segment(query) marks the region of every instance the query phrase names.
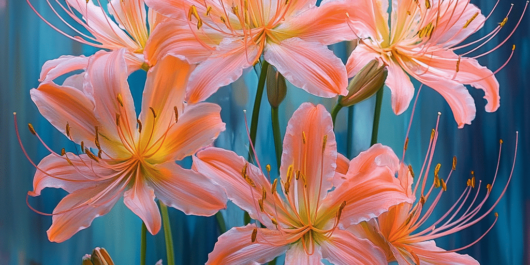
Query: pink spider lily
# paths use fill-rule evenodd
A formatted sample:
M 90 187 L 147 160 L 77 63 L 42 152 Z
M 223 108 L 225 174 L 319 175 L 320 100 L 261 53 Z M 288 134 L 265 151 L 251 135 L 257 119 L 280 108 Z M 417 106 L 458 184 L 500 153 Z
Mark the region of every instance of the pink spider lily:
M 407 109 L 414 94 L 414 88 L 409 75 L 440 93 L 449 104 L 459 128 L 471 123 L 475 116 L 476 111 L 474 101 L 464 85 L 467 84 L 484 91 L 487 102 L 485 109 L 489 112 L 497 111 L 500 103 L 499 86 L 494 74 L 506 65 L 513 54 L 514 46 L 507 62 L 495 72 L 479 64 L 476 58 L 489 54 L 506 42 L 509 37 L 493 49 L 482 54 L 472 57 L 467 56 L 481 47 L 494 37 L 506 23 L 507 17 L 491 33 L 476 41 L 466 44 L 460 44 L 482 27 L 487 19 L 476 6 L 470 4 L 468 0 L 421 0 L 392 0 L 392 12 L 389 19 L 387 0 L 377 1 L 363 0 L 374 3 L 369 13 L 373 13 L 373 17 L 365 21 L 369 30 L 360 36 L 359 44 L 352 53 L 346 65 L 349 77 L 354 76 L 362 67 L 376 57 L 388 66 L 388 76 L 386 83 L 392 94 L 392 107 L 395 113 L 399 115 Z M 458 53 L 457 50 L 479 43 L 476 47 L 465 53 Z
M 385 165 L 375 166 L 366 166 L 368 161 L 377 161 L 383 163 L 385 157 L 394 153 L 388 148 L 378 145 L 363 156 L 350 162 L 336 151 L 336 144 L 331 117 L 322 105 L 315 106 L 305 102 L 293 115 L 287 127 L 280 171 L 280 178 L 271 183 L 270 178 L 265 176 L 258 163 L 258 167 L 249 163 L 243 158 L 230 151 L 217 148 L 208 148 L 197 153 L 193 165 L 194 169 L 208 177 L 224 188 L 229 199 L 249 213 L 252 218 L 266 227 L 261 228 L 255 224 L 234 228 L 221 236 L 210 255 L 207 264 L 248 264 L 253 262 L 264 263 L 286 252 L 286 264 L 320 264 L 321 259 L 325 258 L 335 264 L 381 264 L 386 262 L 384 254 L 367 240 L 360 239 L 340 228 L 374 218 L 392 206 L 404 202 L 412 202 L 393 174 L 391 169 Z M 283 192 L 277 190 L 279 184 Z M 270 173 L 270 165 L 266 169 Z
M 174 32 L 165 40 L 158 38 L 159 43 L 153 46 L 173 47 L 171 52 L 184 56 L 193 63 L 201 63 L 191 76 L 187 98 L 190 103 L 204 100 L 221 87 L 230 84 L 242 75 L 243 70 L 257 63 L 262 54 L 267 62 L 276 67 L 281 74 L 294 85 L 303 89 L 312 94 L 323 97 L 331 97 L 347 94 L 347 74 L 342 61 L 331 52 L 326 46 L 342 41 L 355 39 L 355 35 L 346 22 L 348 10 L 357 8 L 357 12 L 348 11 L 352 20 L 360 20 L 365 16 L 359 3 L 353 0 L 353 5 L 340 1 L 325 1 L 317 8 L 315 0 L 240 0 L 236 1 L 160 0 L 146 0 L 147 4 L 158 12 L 174 19 L 166 21 L 160 25 L 157 31 Z
M 60 29 L 48 21 L 35 9 L 31 3 L 27 0 L 28 4 L 44 22 L 63 35 L 78 42 L 98 48 L 115 51 L 125 48 L 127 52 L 124 54 L 130 73 L 142 68 L 146 70 L 156 64 L 157 60 L 163 56 L 156 48 L 149 47 L 149 40 L 155 27 L 165 18 L 151 9 L 147 10 L 143 0 L 112 0 L 103 2 L 99 0 L 66 0 L 63 4 L 59 0 L 55 0 L 58 9 L 49 0 L 45 0 L 53 12 L 64 24 L 78 35 L 73 36 Z M 61 56 L 60 58 L 45 62 L 39 81 L 45 82 L 72 71 L 85 69 L 89 59 L 84 56 Z M 76 23 L 86 30 L 89 34 L 82 33 L 84 32 L 69 23 L 61 16 L 63 12 Z M 152 53 L 144 52 L 148 48 Z M 106 10 L 103 4 L 107 3 Z
M 407 166 L 401 163 L 398 176 L 404 188 L 410 197 L 414 198 L 416 194 L 420 193 L 420 199 L 414 203 L 404 203 L 391 207 L 389 211 L 382 214 L 377 218 L 348 228 L 349 231 L 362 238 L 366 238 L 384 250 L 388 262 L 397 261 L 400 265 L 417 264 L 480 264 L 468 255 L 463 255 L 456 252 L 470 247 L 479 241 L 492 229 L 498 218 L 499 214 L 495 213 L 495 220 L 489 229 L 481 236 L 473 242 L 463 247 L 451 250 L 445 250 L 437 246 L 434 240 L 463 230 L 479 222 L 492 212 L 504 194 L 510 182 L 515 164 L 515 157 L 511 172 L 506 185 L 497 199 L 484 213 L 480 213 L 490 195 L 495 184 L 499 166 L 498 162 L 493 182 L 482 189 L 481 181 L 476 182 L 475 176 L 467 180 L 467 186 L 459 198 L 443 216 L 433 222 L 429 220 L 443 194 L 447 190 L 450 178 L 456 167 L 456 156 L 453 160 L 450 172 L 445 180 L 439 176 L 441 164 L 437 164 L 434 169 L 434 179 L 432 185 L 427 185 L 427 175 L 430 169 L 438 136 L 437 129 L 432 132 L 427 154 L 419 175 L 416 180 L 411 166 Z M 482 200 L 478 199 L 480 192 L 485 196 Z M 517 153 L 517 139 L 516 141 L 515 153 Z M 429 205 L 429 198 L 434 198 Z M 436 194 L 436 188 L 441 188 Z M 499 150 L 499 162 L 501 154 Z
M 141 113 L 137 119 L 132 97 L 127 82 L 127 66 L 123 55 L 127 52 L 123 49 L 113 53 L 98 52 L 90 59 L 88 70 L 91 74 L 84 80 L 75 77 L 67 79 L 62 87 L 52 82 L 43 83 L 36 89 L 31 89 L 31 97 L 45 118 L 72 141 L 80 145 L 81 153 L 64 152 L 56 153 L 46 146 L 51 153 L 36 166 L 37 170 L 30 196 L 39 196 L 42 189 L 49 187 L 61 188 L 70 193 L 54 208 L 52 225 L 47 232 L 50 241 L 63 242 L 80 230 L 89 227 L 94 218 L 106 214 L 123 194 L 125 205 L 144 221 L 150 233 L 157 234 L 161 225 L 160 215 L 155 200 L 155 196 L 163 203 L 176 208 L 188 214 L 208 216 L 225 207 L 226 197 L 222 190 L 201 174 L 180 167 L 173 161 L 181 159 L 212 143 L 225 126 L 220 117 L 220 106 L 208 103 L 185 106 L 183 100 L 187 79 L 192 68 L 188 63 L 168 55 L 148 72 Z M 30 124 L 31 133 L 39 136 Z

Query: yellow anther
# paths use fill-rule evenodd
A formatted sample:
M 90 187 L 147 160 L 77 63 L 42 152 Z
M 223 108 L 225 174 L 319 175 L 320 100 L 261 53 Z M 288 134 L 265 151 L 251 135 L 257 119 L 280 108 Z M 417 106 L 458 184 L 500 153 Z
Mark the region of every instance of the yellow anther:
M 68 122 L 67 121 L 66 127 L 65 131 L 66 129 L 66 134 L 69 138 L 70 136 L 70 127 Z
M 413 179 L 415 176 L 413 169 L 411 165 L 408 165 L 408 168 L 410 173 Z
M 120 121 L 119 123 L 120 119 L 120 114 L 118 113 L 116 113 L 116 126 L 119 127 L 120 125 Z
M 475 177 L 474 175 L 471 179 L 471 187 L 474 188 L 475 188 Z
M 503 140 L 501 138 L 499 141 L 500 144 L 503 144 Z
M 245 179 L 248 184 L 252 187 L 256 187 L 256 186 L 253 180 L 247 176 L 245 176 Z
M 137 118 L 138 130 L 140 134 L 142 130 L 142 124 L 140 120 L 138 119 Z
M 267 164 L 266 167 L 267 172 L 269 172 L 270 174 L 271 168 L 270 164 Z
M 459 55 L 456 65 L 456 72 L 458 73 L 459 72 L 459 68 L 461 60 L 461 58 Z
M 435 133 L 435 129 L 432 129 L 430 139 L 431 140 L 435 139 L 434 138 Z
M 28 127 L 30 132 L 34 135 L 36 135 L 36 132 L 32 124 L 30 123 L 28 123 Z
M 307 183 L 306 178 L 304 174 L 300 172 L 300 177 L 301 175 L 304 185 L 304 187 L 307 187 Z
M 434 182 L 435 188 L 439 188 L 441 185 L 440 179 L 436 176 L 435 175 Z
M 302 133 L 302 136 L 303 144 L 306 144 L 306 135 L 304 130 Z
M 277 187 L 277 179 L 275 179 L 272 185 L 271 190 L 272 195 L 274 195 L 276 191 Z
M 81 152 L 83 152 L 85 148 L 84 143 L 82 140 L 80 145 L 81 147 Z
M 98 126 L 95 126 L 95 138 L 94 142 L 95 144 L 98 149 L 101 149 L 99 141 L 99 133 Z
M 405 141 L 404 148 L 405 152 L 408 148 L 409 138 L 407 137 Z
M 98 151 L 98 158 L 102 159 L 100 158 L 102 158 L 101 154 L 102 156 L 102 151 L 100 148 Z
M 175 105 L 174 107 L 175 121 L 177 124 L 179 119 L 178 109 Z
M 457 158 L 458 157 L 454 156 L 452 162 L 452 170 L 455 170 L 456 168 L 457 162 Z
M 486 187 L 489 193 L 490 193 L 492 188 L 491 184 L 487 184 Z
M 434 173 L 435 178 L 438 178 L 439 171 L 441 167 L 441 165 L 442 164 L 438 163 L 435 168 Z
M 124 106 L 123 101 L 123 99 L 121 93 L 118 93 L 117 96 L 117 100 L 121 107 L 122 107 Z
M 209 16 L 210 12 L 211 12 L 212 8 L 211 6 L 208 6 L 206 12 L 206 16 Z
M 420 198 L 420 202 L 422 205 L 425 204 L 426 200 L 424 196 L 422 195 Z
M 326 135 L 324 135 L 323 139 L 322 150 L 324 153 L 326 146 L 328 137 L 327 133 Z
M 293 165 L 289 165 L 287 172 L 287 181 L 290 182 L 290 178 L 292 178 L 293 170 Z
M 190 22 L 192 18 L 192 14 L 197 20 L 200 20 L 200 18 L 196 8 L 195 5 L 192 5 L 190 8 L 188 15 L 188 19 Z
M 197 22 L 197 29 L 200 30 L 201 26 L 202 28 L 203 23 L 202 19 L 199 19 Z
M 463 27 L 464 29 L 468 27 L 474 19 L 478 16 L 479 12 L 477 12 L 468 20 L 467 20 Z
M 149 107 L 152 113 L 154 119 L 155 118 L 156 120 L 157 116 L 157 115 L 153 107 Z
M 499 216 L 497 212 L 494 213 L 494 214 L 497 219 Z
M 85 148 L 85 152 L 89 157 L 90 158 L 97 162 L 99 162 L 98 158 L 87 148 Z
M 466 184 L 468 187 L 471 186 L 471 179 L 468 179 L 466 183 Z
M 298 170 L 295 175 L 296 175 L 295 179 L 298 180 L 299 180 L 301 172 L 299 171 L 301 170 Z
M 66 156 L 65 157 L 65 158 L 67 161 L 69 165 L 73 166 L 73 164 L 70 159 Z
M 499 27 L 504 27 L 507 22 L 508 18 L 506 17 L 503 19 L 504 20 L 499 23 Z
M 237 16 L 239 13 L 238 6 L 233 6 L 232 8 L 232 12 Z
M 267 195 L 267 191 L 266 191 L 265 187 L 262 187 L 262 199 L 265 200 Z
M 225 24 L 226 24 L 226 20 L 224 16 L 220 16 L 220 20 Z
M 447 187 L 445 181 L 442 179 L 440 179 L 441 184 L 442 188 L 443 191 L 447 191 Z
M 248 163 L 245 163 L 242 169 L 241 173 L 243 178 L 245 178 L 247 174 Z
M 340 205 L 336 215 L 337 221 L 339 221 L 341 217 L 343 211 L 346 205 L 346 201 L 343 201 Z
M 62 148 L 61 151 L 61 156 L 64 156 L 66 154 L 65 149 L 66 148 Z
M 257 236 L 257 232 L 258 232 L 256 228 L 254 229 L 253 230 L 251 236 L 251 240 L 253 244 L 256 240 Z
M 277 227 L 278 223 L 274 217 L 271 217 L 271 222 L 275 225 L 276 225 Z
M 411 13 L 408 9 L 407 11 L 407 15 L 409 15 L 410 17 Z
M 514 45 L 513 43 L 512 50 L 513 51 L 514 51 L 516 47 L 515 43 Z
M 431 4 L 429 0 L 425 0 L 425 5 L 428 10 L 431 6 Z
M 265 212 L 264 211 L 263 199 L 259 199 L 258 202 L 260 209 L 261 212 Z

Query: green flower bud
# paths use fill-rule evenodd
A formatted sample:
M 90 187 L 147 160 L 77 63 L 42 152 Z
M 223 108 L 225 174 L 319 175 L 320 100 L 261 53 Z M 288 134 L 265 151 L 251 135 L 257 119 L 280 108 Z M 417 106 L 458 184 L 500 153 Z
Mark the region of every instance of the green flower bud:
M 271 66 L 269 66 L 267 72 L 267 94 L 269 102 L 272 107 L 277 108 L 286 97 L 287 89 L 285 78 Z
M 348 87 L 349 92 L 347 96 L 342 97 L 340 104 L 343 106 L 350 106 L 358 103 L 370 97 L 375 94 L 378 90 L 383 88 L 388 74 L 388 71 L 385 64 L 381 65 L 377 59 L 374 59 L 361 69 L 355 77 L 351 81 Z

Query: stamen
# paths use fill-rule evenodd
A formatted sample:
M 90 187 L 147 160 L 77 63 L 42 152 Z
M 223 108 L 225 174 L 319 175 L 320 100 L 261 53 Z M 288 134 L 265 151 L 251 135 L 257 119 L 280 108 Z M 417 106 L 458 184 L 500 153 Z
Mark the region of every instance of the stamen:
M 154 109 L 155 108 L 149 107 L 153 115 L 153 118 L 156 119 L 157 117 L 157 115 Z
M 324 135 L 323 139 L 322 152 L 324 152 L 326 147 L 328 135 L 326 135 L 328 134 Z
M 408 136 L 405 140 L 404 149 L 404 151 L 407 151 L 408 147 L 409 139 Z
M 267 195 L 267 193 L 265 189 L 266 188 L 262 186 L 262 199 L 265 200 Z
M 85 146 L 84 147 L 84 143 L 85 142 L 81 141 L 81 146 L 80 144 L 81 148 L 81 152 L 84 152 Z
M 452 167 L 453 172 L 456 168 L 457 162 L 457 157 L 455 156 L 454 157 L 453 156 Z
M 445 181 L 442 179 L 440 179 L 441 184 L 442 188 L 443 191 L 447 191 L 447 187 Z
M 121 93 L 118 93 L 116 98 L 121 107 L 122 107 L 124 106 L 123 101 L 123 99 Z
M 429 0 L 425 0 L 425 5 L 427 9 L 430 9 L 431 5 L 430 1 Z
M 253 244 L 256 240 L 257 236 L 257 228 L 254 228 L 251 235 L 251 241 Z
M 61 151 L 61 156 L 64 156 L 66 154 L 65 149 L 66 148 L 62 148 Z
M 459 71 L 459 68 L 461 60 L 461 56 L 459 56 L 456 64 L 456 73 L 460 72 Z
M 142 131 L 142 124 L 140 120 L 138 119 L 137 118 L 138 128 L 139 133 L 143 132 Z
M 70 133 L 70 127 L 68 122 L 67 121 L 66 128 L 66 133 L 69 138 L 71 138 Z
M 302 136 L 303 144 L 306 144 L 306 135 L 304 130 L 302 133 Z
M 258 202 L 260 209 L 261 212 L 265 212 L 264 211 L 263 199 L 259 199 Z
M 175 119 L 175 123 L 178 123 L 179 118 L 178 109 L 175 105 L 174 107 Z
M 97 162 L 99 162 L 98 158 L 87 148 L 85 148 L 85 152 L 89 157 L 90 158 Z
M 414 170 L 413 172 L 412 165 L 409 164 L 408 167 L 410 173 L 413 179 L 415 177 Z
M 487 184 L 486 187 L 488 191 L 488 193 L 491 193 L 492 185 L 491 184 Z
M 118 113 L 116 113 L 116 126 L 119 127 L 120 125 L 119 120 L 120 122 L 120 114 Z
M 463 27 L 464 29 L 468 27 L 474 19 L 478 16 L 479 12 L 477 12 L 468 20 L 467 20 Z
M 36 132 L 32 124 L 30 123 L 28 123 L 28 127 L 30 132 L 34 135 L 36 135 Z
M 272 185 L 271 190 L 272 195 L 274 195 L 276 191 L 277 187 L 277 179 L 275 179 Z
M 101 158 L 102 151 L 100 148 L 98 151 L 98 158 L 100 158 L 101 160 L 102 156 Z
M 100 149 L 101 149 L 99 141 L 99 137 L 98 126 L 95 126 L 95 140 L 94 142 L 97 148 Z
M 508 17 L 505 17 L 502 22 L 498 23 L 499 25 L 499 27 L 504 27 L 508 19 Z
M 270 173 L 271 169 L 271 168 L 270 164 L 267 164 L 266 167 L 267 172 Z
M 205 16 L 209 16 L 210 12 L 211 12 L 212 8 L 211 6 L 208 6 L 205 14 L 207 15 Z

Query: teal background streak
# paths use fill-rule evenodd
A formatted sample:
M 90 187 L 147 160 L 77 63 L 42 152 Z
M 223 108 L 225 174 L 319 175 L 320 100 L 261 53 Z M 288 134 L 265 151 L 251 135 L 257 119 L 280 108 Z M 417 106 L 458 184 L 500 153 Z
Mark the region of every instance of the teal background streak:
M 48 153 L 26 129 L 26 123 L 31 122 L 47 144 L 56 150 L 74 147 L 40 115 L 29 96 L 29 89 L 36 87 L 39 73 L 44 62 L 65 55 L 93 54 L 96 50 L 72 41 L 56 32 L 43 23 L 22 0 L 0 0 L 0 147 L 0 264 L 80 264 L 81 257 L 97 246 L 105 247 L 112 255 L 117 264 L 138 264 L 141 220 L 120 202 L 105 216 L 96 219 L 89 228 L 81 231 L 63 244 L 49 243 L 45 233 L 51 223 L 51 217 L 41 216 L 31 211 L 25 204 L 26 192 L 32 188 L 32 178 L 35 171 L 23 155 L 17 142 L 12 113 L 17 112 L 21 131 L 20 135 L 32 159 L 37 162 Z M 458 156 L 458 166 L 447 191 L 432 217 L 441 216 L 460 195 L 471 170 L 485 183 L 490 183 L 494 173 L 498 152 L 498 141 L 501 137 L 505 141 L 498 181 L 491 198 L 496 198 L 507 179 L 511 166 L 515 141 L 515 131 L 519 131 L 519 153 L 514 176 L 507 193 L 495 210 L 499 213 L 498 223 L 484 239 L 474 246 L 461 252 L 469 254 L 484 264 L 530 264 L 530 202 L 528 173 L 529 166 L 530 105 L 526 103 L 530 98 L 529 61 L 530 57 L 529 28 L 530 19 L 527 14 L 518 30 L 505 46 L 478 61 L 496 70 L 509 55 L 512 43 L 518 46 L 510 64 L 497 75 L 501 88 L 501 108 L 495 113 L 485 113 L 482 91 L 469 88 L 477 104 L 477 116 L 472 125 L 459 130 L 447 104 L 440 95 L 427 87 L 422 90 L 412 128 L 406 161 L 419 170 L 426 151 L 431 129 L 435 124 L 438 111 L 442 112 L 439 141 L 433 163 L 442 163 L 441 177 L 448 173 L 453 155 Z M 236 151 L 244 156 L 249 148 L 245 130 L 243 110 L 247 109 L 247 117 L 251 116 L 257 81 L 256 73 L 250 68 L 243 77 L 230 86 L 221 89 L 208 100 L 222 105 L 222 118 L 227 124 L 227 130 L 220 135 L 215 145 Z M 204 264 L 217 239 L 218 233 L 215 218 L 187 216 L 177 210 L 170 208 L 177 264 Z M 355 106 L 351 118 L 345 108 L 339 115 L 336 129 L 339 152 L 347 154 L 347 118 L 355 123 L 351 152 L 355 155 L 369 146 L 373 115 L 374 97 Z M 379 142 L 391 146 L 400 156 L 412 109 L 397 117 L 390 109 L 390 91 L 385 87 Z M 262 164 L 275 164 L 269 105 L 265 96 L 261 111 L 256 147 Z M 324 104 L 330 111 L 334 103 L 333 99 L 320 99 L 290 85 L 287 98 L 280 108 L 280 120 L 283 136 L 288 119 L 300 104 L 307 101 Z M 494 219 L 491 214 L 480 223 L 464 231 L 437 241 L 440 246 L 449 249 L 461 247 L 475 240 L 487 229 Z M 55 189 L 46 189 L 40 197 L 29 199 L 32 206 L 44 212 L 51 212 L 66 192 Z M 160 259 L 166 260 L 163 233 L 154 236 L 148 235 L 148 264 L 153 264 Z M 518 0 L 510 19 L 500 35 L 478 52 L 485 51 L 497 45 L 515 24 L 525 2 Z M 475 39 L 487 33 L 502 20 L 509 7 L 509 2 L 501 1 L 498 8 Z M 222 211 L 229 227 L 242 225 L 243 214 L 235 205 L 229 204 L 228 209 Z M 138 110 L 145 74 L 137 71 L 129 79 Z M 33 1 L 38 10 L 54 24 L 59 25 L 59 21 L 42 0 Z M 332 48 L 338 56 L 347 59 L 347 44 L 336 44 Z M 483 0 L 474 2 L 487 14 L 495 2 Z M 190 158 L 181 163 L 189 168 Z M 485 205 L 491 205 L 494 200 L 490 199 Z

